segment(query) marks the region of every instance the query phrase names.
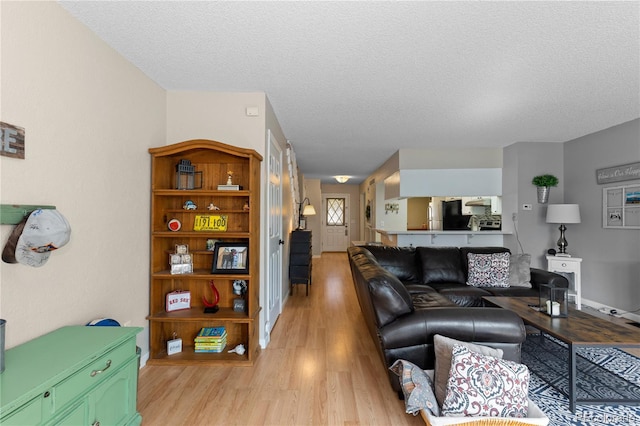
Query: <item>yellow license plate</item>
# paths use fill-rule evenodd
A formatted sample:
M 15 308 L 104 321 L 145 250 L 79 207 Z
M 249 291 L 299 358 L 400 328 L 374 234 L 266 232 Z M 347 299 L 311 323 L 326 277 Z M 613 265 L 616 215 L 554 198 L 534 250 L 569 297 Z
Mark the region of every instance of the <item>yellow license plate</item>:
M 223 231 L 223 232 L 227 230 L 227 215 L 196 215 L 194 222 L 194 231 Z

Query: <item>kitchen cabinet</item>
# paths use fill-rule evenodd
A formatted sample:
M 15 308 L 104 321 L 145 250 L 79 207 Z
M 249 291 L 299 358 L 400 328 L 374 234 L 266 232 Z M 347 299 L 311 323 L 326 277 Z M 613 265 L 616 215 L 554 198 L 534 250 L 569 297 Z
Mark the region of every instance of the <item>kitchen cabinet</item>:
M 492 215 L 502 215 L 502 198 L 499 196 L 492 196 L 490 197 L 491 203 L 491 211 Z
M 0 375 L 0 424 L 7 425 L 43 424 L 48 425 L 110 424 L 137 425 L 141 424 L 141 417 L 136 410 L 138 367 L 139 363 L 135 337 L 142 329 L 138 327 L 101 327 L 67 326 L 8 350 L 4 353 L 6 370 Z

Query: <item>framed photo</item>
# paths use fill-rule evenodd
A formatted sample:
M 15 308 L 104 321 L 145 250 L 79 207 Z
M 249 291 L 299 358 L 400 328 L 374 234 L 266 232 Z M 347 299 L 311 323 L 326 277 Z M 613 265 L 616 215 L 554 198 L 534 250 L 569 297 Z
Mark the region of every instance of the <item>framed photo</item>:
M 212 268 L 212 273 L 217 274 L 244 274 L 248 273 L 248 244 L 243 242 L 218 242 L 215 244 Z

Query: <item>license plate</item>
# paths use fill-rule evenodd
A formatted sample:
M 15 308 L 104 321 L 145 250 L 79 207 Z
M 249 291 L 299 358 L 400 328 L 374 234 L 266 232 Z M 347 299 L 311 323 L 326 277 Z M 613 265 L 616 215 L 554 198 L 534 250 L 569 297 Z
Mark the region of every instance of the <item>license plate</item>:
M 227 215 L 196 215 L 194 222 L 194 231 L 223 231 L 223 232 L 227 230 Z

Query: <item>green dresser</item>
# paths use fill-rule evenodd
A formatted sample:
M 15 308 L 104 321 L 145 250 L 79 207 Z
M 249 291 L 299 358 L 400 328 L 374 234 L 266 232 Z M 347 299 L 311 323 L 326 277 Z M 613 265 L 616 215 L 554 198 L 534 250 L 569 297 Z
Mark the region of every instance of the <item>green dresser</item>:
M 6 426 L 13 425 L 140 425 L 141 417 L 136 410 L 138 367 L 138 355 L 136 351 L 136 335 L 143 329 L 136 327 L 106 327 L 68 326 L 5 351 L 5 370 L 0 376 L 0 425 Z

